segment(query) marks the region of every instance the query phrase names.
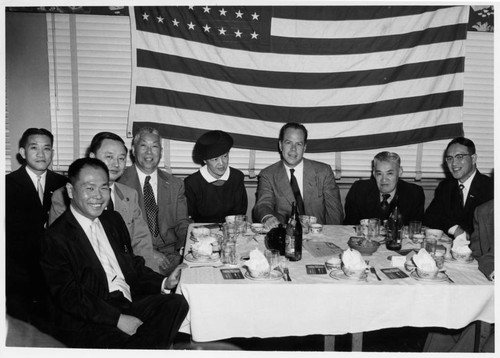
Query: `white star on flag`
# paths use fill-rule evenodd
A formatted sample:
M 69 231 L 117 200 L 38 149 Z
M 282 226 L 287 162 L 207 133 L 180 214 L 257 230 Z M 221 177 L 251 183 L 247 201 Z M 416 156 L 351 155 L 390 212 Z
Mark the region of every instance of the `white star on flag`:
M 219 9 L 220 15 L 221 16 L 226 16 L 226 12 L 227 12 L 223 7 L 220 11 Z
M 210 8 L 207 6 L 206 6 L 202 9 L 204 9 L 204 13 L 210 13 L 211 8 Z
M 239 29 L 235 32 L 233 33 L 235 33 L 235 37 L 241 37 L 242 33 L 242 32 L 239 31 Z
M 179 23 L 179 22 L 175 17 L 173 21 L 172 19 L 172 22 L 174 26 L 178 27 Z
M 257 39 L 258 35 L 255 31 L 251 34 L 251 39 Z
M 212 27 L 207 26 L 209 25 L 207 24 L 203 27 L 204 31 L 205 32 L 209 32 L 211 28 Z
M 143 20 L 148 21 L 149 17 L 149 15 L 145 13 L 142 15 L 143 19 Z
M 238 18 L 242 18 L 243 14 L 239 9 L 238 12 L 235 13 L 237 19 Z
M 250 16 L 252 16 L 252 20 L 258 20 L 258 19 L 260 15 L 259 15 L 255 12 Z
M 159 23 L 163 23 L 164 18 L 162 17 L 157 17 L 158 24 Z
M 194 29 L 196 25 L 194 24 L 192 23 L 194 22 L 190 22 L 188 25 L 189 30 L 194 30 Z
M 226 31 L 223 27 L 220 29 L 219 30 L 219 34 L 221 35 L 225 35 Z

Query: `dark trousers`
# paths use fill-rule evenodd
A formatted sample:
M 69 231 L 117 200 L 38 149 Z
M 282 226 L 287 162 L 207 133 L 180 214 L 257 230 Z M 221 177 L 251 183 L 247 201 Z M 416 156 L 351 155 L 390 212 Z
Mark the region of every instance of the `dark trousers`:
M 130 336 L 114 326 L 89 323 L 83 324 L 78 330 L 70 331 L 61 331 L 57 338 L 71 347 L 84 348 L 111 348 L 134 349 L 166 349 L 170 347 L 188 311 L 188 304 L 183 296 L 175 294 L 161 295 L 151 295 L 136 299 L 131 303 L 125 300 L 120 293 L 112 299 L 113 304 L 121 309 L 123 314 L 134 316 L 138 318 L 143 322 L 134 335 Z

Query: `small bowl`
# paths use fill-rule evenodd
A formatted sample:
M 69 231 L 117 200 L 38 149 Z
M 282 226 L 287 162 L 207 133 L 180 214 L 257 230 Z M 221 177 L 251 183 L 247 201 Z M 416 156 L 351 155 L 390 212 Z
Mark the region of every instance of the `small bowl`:
M 443 235 L 443 231 L 439 229 L 426 229 L 425 232 L 425 238 L 435 238 L 436 240 L 440 240 Z
M 310 232 L 314 234 L 318 234 L 322 232 L 323 228 L 324 227 L 320 224 L 316 223 L 310 225 Z
M 419 269 L 421 268 L 416 267 L 416 271 L 418 276 L 421 278 L 428 279 L 432 279 L 436 277 L 439 271 L 437 269 L 433 271 L 426 271 Z
M 470 252 L 466 254 L 457 253 L 456 251 L 452 250 L 451 249 L 451 254 L 454 259 L 458 261 L 467 262 L 471 260 L 471 257 L 472 253 Z
M 267 231 L 264 226 L 263 224 L 257 223 L 253 223 L 251 226 L 251 231 L 256 234 L 263 234 L 267 233 Z
M 328 270 L 336 269 L 340 269 L 341 267 L 341 259 L 338 257 L 332 257 L 325 262 L 325 265 Z
M 376 241 L 365 239 L 367 238 L 361 237 L 351 237 L 348 242 L 349 247 L 358 251 L 364 256 L 368 256 L 371 255 L 379 249 L 380 243 Z
M 252 278 L 263 278 L 268 277 L 270 273 L 269 270 L 270 269 L 264 270 L 254 270 L 250 269 L 247 265 L 247 270 L 249 274 Z
M 365 268 L 358 270 L 353 270 L 348 268 L 344 265 L 342 263 L 342 270 L 346 276 L 351 277 L 349 278 L 357 279 L 361 280 L 366 278 L 367 276 L 366 268 Z

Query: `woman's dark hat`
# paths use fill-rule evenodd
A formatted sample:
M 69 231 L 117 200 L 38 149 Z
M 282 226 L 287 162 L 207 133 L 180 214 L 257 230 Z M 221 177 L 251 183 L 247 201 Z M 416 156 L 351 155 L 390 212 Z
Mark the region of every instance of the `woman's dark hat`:
M 233 140 L 230 135 L 223 131 L 217 130 L 207 132 L 198 138 L 195 145 L 194 149 L 194 153 L 196 157 L 202 160 L 205 160 L 221 156 L 229 151 L 233 144 Z

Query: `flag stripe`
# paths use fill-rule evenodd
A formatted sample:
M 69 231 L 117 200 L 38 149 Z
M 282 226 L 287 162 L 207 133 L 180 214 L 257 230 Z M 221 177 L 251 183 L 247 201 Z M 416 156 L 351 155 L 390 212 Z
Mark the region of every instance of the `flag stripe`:
M 364 136 L 374 134 L 373 127 L 379 127 L 388 132 L 395 132 L 404 124 L 404 130 L 420 130 L 424 128 L 431 128 L 437 125 L 449 125 L 457 123 L 455 118 L 461 114 L 461 107 L 451 107 L 424 112 L 418 112 L 405 115 L 401 115 L 372 118 L 350 122 L 343 121 L 334 123 L 334 129 L 332 123 L 321 123 L 313 122 L 308 116 L 304 122 L 307 126 L 310 138 L 325 139 L 332 137 L 331 131 L 335 129 L 335 138 Z M 256 119 L 249 120 L 245 118 L 186 109 L 169 107 L 163 107 L 144 105 L 137 105 L 147 122 L 156 117 L 158 123 L 171 124 L 171 118 L 178 116 L 185 119 L 182 125 L 188 127 L 206 130 L 229 128 L 238 128 L 234 132 L 247 135 L 253 135 L 257 138 L 275 138 L 283 123 Z
M 380 148 L 384 147 L 386 142 L 386 134 L 371 134 L 369 135 L 337 138 L 319 139 L 308 139 L 307 146 L 308 152 L 315 153 L 344 151 L 346 147 L 353 148 L 349 150 L 366 150 Z M 463 131 L 462 126 L 456 123 L 447 125 L 438 125 L 431 128 L 424 128 L 416 130 L 412 130 L 400 131 L 394 134 L 395 146 L 424 142 L 431 137 L 437 140 L 450 138 L 450 132 L 454 136 L 463 136 Z M 141 127 L 146 126 L 153 127 L 158 129 L 162 137 L 169 138 L 176 140 L 185 140 L 185 138 L 193 135 L 197 138 L 206 132 L 206 129 L 201 129 L 154 122 L 149 122 L 137 122 L 133 124 L 133 132 L 136 133 Z M 228 132 L 234 139 L 234 147 L 239 148 L 248 148 L 254 146 L 256 141 L 259 142 L 260 150 L 269 151 L 277 151 L 277 138 L 259 137 L 252 135 L 245 135 L 238 133 Z
M 340 88 L 375 85 L 418 78 L 438 76 L 438 75 L 464 72 L 464 57 L 407 64 L 395 67 L 370 70 L 333 73 L 329 72 L 317 73 L 265 71 L 252 69 L 230 67 L 204 61 L 156 52 L 139 49 L 137 53 L 138 67 L 147 68 L 163 71 L 167 71 L 208 78 L 213 80 L 230 82 L 241 85 L 261 87 L 278 88 L 317 89 Z

